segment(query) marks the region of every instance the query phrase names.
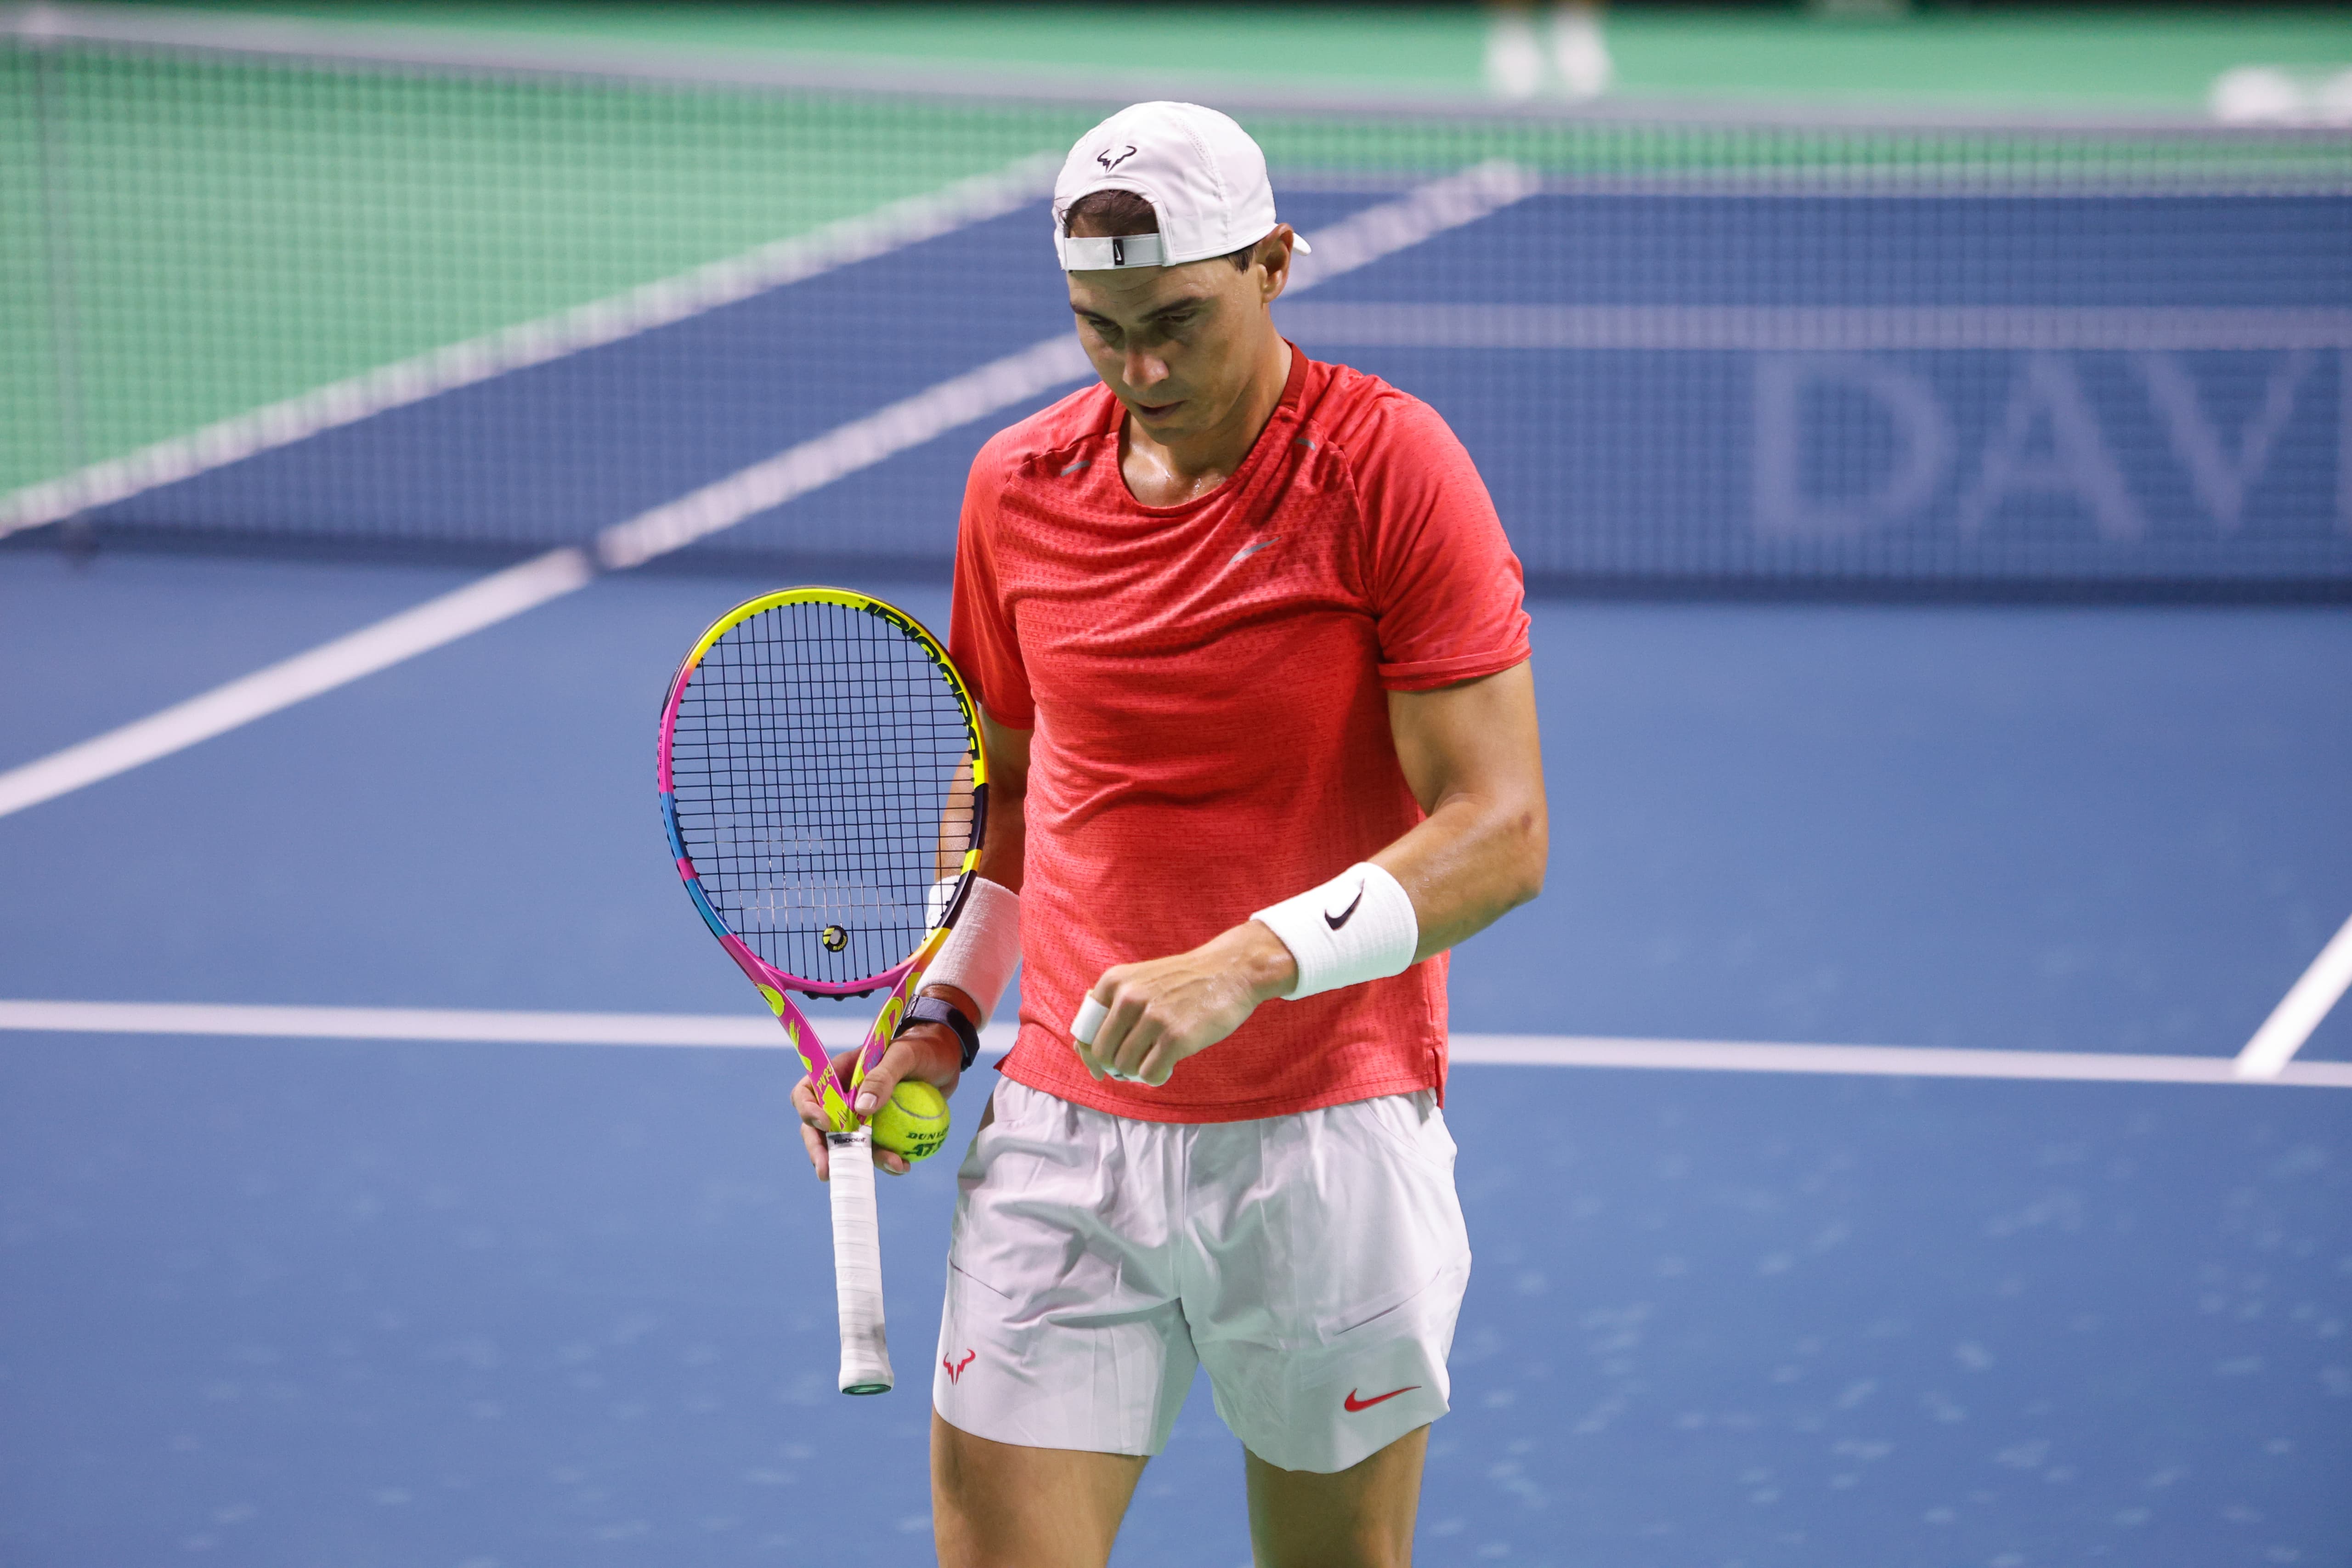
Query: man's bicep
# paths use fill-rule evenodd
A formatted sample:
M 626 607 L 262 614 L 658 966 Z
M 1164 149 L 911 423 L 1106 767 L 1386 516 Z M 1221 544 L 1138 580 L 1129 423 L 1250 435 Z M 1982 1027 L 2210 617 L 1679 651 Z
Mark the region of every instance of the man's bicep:
M 1542 764 L 1530 664 L 1524 659 L 1499 672 L 1433 689 L 1389 692 L 1390 722 L 1399 761 L 1410 787 L 1425 812 L 1433 812 L 1442 802 L 1455 795 L 1542 796 Z
M 989 781 L 980 874 L 1017 894 L 1023 887 L 1025 847 L 1025 795 L 1033 731 L 1010 728 L 1000 723 L 982 708 L 980 716 Z

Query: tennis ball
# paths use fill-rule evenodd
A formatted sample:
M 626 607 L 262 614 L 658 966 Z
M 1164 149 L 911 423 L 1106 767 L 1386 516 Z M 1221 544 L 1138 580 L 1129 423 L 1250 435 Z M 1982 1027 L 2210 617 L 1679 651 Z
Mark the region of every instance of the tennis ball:
M 929 1082 L 909 1079 L 897 1085 L 889 1100 L 876 1111 L 869 1122 L 874 1145 L 896 1152 L 910 1161 L 919 1161 L 937 1152 L 946 1141 L 950 1121 L 948 1102 L 939 1089 Z

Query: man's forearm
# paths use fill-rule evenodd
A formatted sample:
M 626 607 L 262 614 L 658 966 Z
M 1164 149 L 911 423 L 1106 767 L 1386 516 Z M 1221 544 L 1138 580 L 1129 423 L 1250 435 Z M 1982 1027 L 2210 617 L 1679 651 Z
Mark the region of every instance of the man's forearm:
M 1370 858 L 1396 878 L 1412 901 L 1420 932 L 1415 962 L 1455 946 L 1540 892 L 1549 843 L 1541 799 L 1487 800 L 1465 795 L 1444 801 L 1427 818 Z
M 983 735 L 994 773 L 989 786 L 978 876 L 1017 896 L 1024 885 L 1025 848 L 1025 794 L 1030 732 L 1005 730 L 982 714 Z M 908 1031 L 909 1041 L 921 1037 L 927 1057 L 939 1058 L 944 1041 L 947 1063 L 951 1066 L 961 1058 L 952 1031 L 933 1024 Z M 975 998 L 957 985 L 926 982 L 918 994 L 944 999 L 978 1025 L 984 1014 Z

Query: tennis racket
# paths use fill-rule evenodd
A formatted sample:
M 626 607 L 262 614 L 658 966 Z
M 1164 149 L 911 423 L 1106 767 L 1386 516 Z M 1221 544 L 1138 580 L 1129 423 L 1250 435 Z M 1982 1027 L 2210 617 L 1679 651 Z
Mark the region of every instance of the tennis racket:
M 871 1139 L 852 1110 L 851 1095 L 885 1052 L 902 1014 L 961 910 L 978 863 L 985 815 L 986 769 L 976 709 L 941 645 L 913 617 L 882 600 L 837 588 L 801 586 L 740 604 L 707 629 L 680 665 L 663 706 L 657 752 L 659 804 L 672 857 L 700 917 L 765 1000 L 806 1068 L 826 1117 L 843 1392 L 878 1394 L 893 1385 L 885 1330 Z M 843 1086 L 818 1036 L 792 997 L 862 995 L 887 992 Z

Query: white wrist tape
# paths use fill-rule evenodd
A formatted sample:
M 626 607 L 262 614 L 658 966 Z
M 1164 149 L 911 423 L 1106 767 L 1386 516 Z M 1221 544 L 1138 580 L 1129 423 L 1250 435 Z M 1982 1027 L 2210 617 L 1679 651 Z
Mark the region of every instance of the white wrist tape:
M 926 930 L 937 929 L 944 918 L 961 880 L 960 877 L 950 876 L 938 879 L 928 891 L 926 904 Z
M 1080 1045 L 1091 1047 L 1097 1033 L 1108 1016 L 1108 1007 L 1089 994 L 1086 996 L 1071 1027 L 1073 1037 Z M 1108 1076 L 1119 1081 L 1129 1082 L 1142 1081 L 1115 1068 L 1106 1068 Z
M 1020 897 L 998 884 L 975 875 L 960 918 L 922 981 L 923 985 L 944 984 L 961 990 L 977 1005 L 981 1015 L 972 1020 L 976 1026 L 987 1022 L 1020 961 Z
M 1413 961 L 1420 936 L 1417 918 L 1408 894 L 1388 870 L 1363 861 L 1321 886 L 1255 913 L 1251 917 L 1271 928 L 1297 963 L 1298 979 L 1285 999 L 1296 999 L 1402 973 Z

